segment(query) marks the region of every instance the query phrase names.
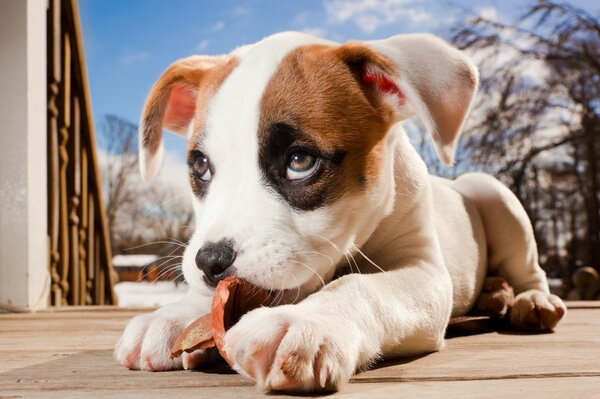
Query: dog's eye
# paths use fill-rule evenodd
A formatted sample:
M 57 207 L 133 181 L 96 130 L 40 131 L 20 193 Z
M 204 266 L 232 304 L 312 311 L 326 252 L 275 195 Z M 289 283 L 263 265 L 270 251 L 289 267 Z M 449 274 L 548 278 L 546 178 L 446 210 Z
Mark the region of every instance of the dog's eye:
M 194 174 L 201 180 L 205 182 L 209 181 L 212 177 L 209 165 L 209 160 L 202 152 L 196 153 L 191 166 L 192 166 Z
M 298 151 L 291 154 L 288 162 L 286 174 L 286 178 L 290 180 L 297 180 L 305 178 L 313 174 L 316 170 L 319 164 L 319 160 L 314 156 L 304 151 Z

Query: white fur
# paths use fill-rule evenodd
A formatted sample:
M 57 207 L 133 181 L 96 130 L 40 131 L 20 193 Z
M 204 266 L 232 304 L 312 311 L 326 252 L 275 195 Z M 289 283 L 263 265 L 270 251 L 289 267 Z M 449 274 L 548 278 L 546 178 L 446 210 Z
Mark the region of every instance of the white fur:
M 139 152 L 139 165 L 141 176 L 144 181 L 148 181 L 152 179 L 157 176 L 163 159 L 164 153 L 164 146 L 162 142 L 161 142 L 156 152 L 152 154 L 144 149 Z
M 262 182 L 257 160 L 259 105 L 262 93 L 283 56 L 301 44 L 324 42 L 304 34 L 284 33 L 234 51 L 240 62 L 210 102 L 202 150 L 211 158 L 215 171 L 208 193 L 202 201 L 195 200 L 196 230 L 185 252 L 183 270 L 191 292 L 186 300 L 132 320 L 115 349 L 115 358 L 132 369 L 172 369 L 202 362 L 202 353 L 188 356 L 182 361 L 168 359 L 168 345 L 186 324 L 208 310 L 212 290 L 205 286 L 194 259 L 203 243 L 229 237 L 236 242 L 238 254 L 234 266 L 239 276 L 265 288 L 297 290 L 297 303 L 273 308 L 261 308 L 248 313 L 225 336 L 225 349 L 238 371 L 253 377 L 261 388 L 308 391 L 340 388 L 358 368 L 367 367 L 376 358 L 412 355 L 441 349 L 449 316 L 465 314 L 475 302 L 488 269 L 505 277 L 517 292 L 516 325 L 539 307 L 553 313 L 564 304 L 549 294 L 545 277 L 538 265 L 532 230 L 526 215 L 515 196 L 492 177 L 470 174 L 453 182 L 428 176 L 426 167 L 398 124 L 387 133 L 383 165 L 376 183 L 363 193 L 344 197 L 315 211 L 297 212 Z M 459 71 L 475 69 L 460 52 L 430 36 L 419 35 L 393 38 L 367 44 L 396 63 L 401 74 L 393 77 L 410 103 L 397 111 L 398 120 L 406 117 L 415 109 L 434 133 L 441 158 L 451 161 L 458 131 L 441 133 L 419 95 L 427 84 L 430 92 L 456 100 L 461 124 L 470 104 L 475 87 L 465 87 L 456 77 Z M 353 273 L 329 282 L 337 268 L 345 265 L 363 274 Z

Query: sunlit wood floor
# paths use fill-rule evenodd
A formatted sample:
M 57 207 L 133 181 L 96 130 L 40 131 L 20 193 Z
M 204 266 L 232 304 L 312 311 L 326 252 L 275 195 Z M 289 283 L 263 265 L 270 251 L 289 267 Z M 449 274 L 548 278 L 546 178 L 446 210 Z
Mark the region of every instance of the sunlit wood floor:
M 600 303 L 570 302 L 568 314 L 556 332 L 547 334 L 522 334 L 507 330 L 500 324 L 487 321 L 466 323 L 450 330 L 446 350 L 414 358 L 381 363 L 372 370 L 356 375 L 349 384 L 333 396 L 343 398 L 469 398 L 600 398 Z M 142 311 L 109 308 L 79 309 L 63 311 L 48 311 L 35 314 L 0 314 L 0 398 L 157 398 L 232 398 L 265 397 L 253 387 L 252 381 L 222 369 L 205 372 L 187 371 L 156 373 L 127 370 L 112 361 L 112 348 L 128 319 Z

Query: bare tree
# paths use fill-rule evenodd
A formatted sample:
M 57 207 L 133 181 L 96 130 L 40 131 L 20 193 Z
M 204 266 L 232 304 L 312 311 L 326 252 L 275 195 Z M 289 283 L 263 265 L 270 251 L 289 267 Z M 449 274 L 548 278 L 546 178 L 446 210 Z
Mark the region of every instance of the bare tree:
M 136 188 L 129 183 L 132 179 L 133 174 L 137 172 L 138 159 L 137 152 L 137 126 L 114 115 L 107 115 L 102 122 L 99 139 L 100 145 L 105 151 L 106 159 L 102 166 L 102 172 L 104 184 L 105 200 L 105 206 L 110 233 L 112 246 L 118 248 L 117 244 L 120 240 L 119 226 L 117 219 L 119 212 L 126 208 L 132 212 L 132 204 L 136 199 Z
M 471 53 L 478 62 L 481 75 L 481 89 L 463 143 L 468 156 L 466 162 L 498 175 L 519 197 L 532 219 L 541 250 L 548 257 L 560 257 L 561 251 L 570 250 L 568 264 L 569 272 L 579 263 L 589 263 L 600 270 L 600 216 L 599 205 L 600 185 L 597 153 L 600 148 L 600 24 L 597 18 L 585 11 L 569 5 L 548 1 L 538 1 L 530 5 L 527 13 L 514 25 L 478 17 L 456 30 L 453 40 L 457 46 Z
M 173 188 L 160 182 L 149 183 L 141 181 L 138 169 L 137 136 L 137 126 L 123 119 L 113 115 L 107 115 L 100 126 L 99 145 L 103 151 L 102 172 L 106 210 L 113 250 L 116 254 L 124 252 L 153 253 L 166 257 L 165 267 L 171 266 L 182 251 L 182 245 L 189 239 L 193 217 L 191 205 L 186 199 L 186 193 L 176 193 Z

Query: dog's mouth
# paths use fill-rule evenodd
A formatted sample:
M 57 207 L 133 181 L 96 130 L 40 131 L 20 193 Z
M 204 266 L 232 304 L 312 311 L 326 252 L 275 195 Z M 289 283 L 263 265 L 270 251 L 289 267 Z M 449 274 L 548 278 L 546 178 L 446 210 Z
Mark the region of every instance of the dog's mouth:
M 237 271 L 234 266 L 220 273 L 213 276 L 207 276 L 205 273 L 203 276 L 203 281 L 208 285 L 211 287 L 216 288 L 216 287 L 219 282 L 227 277 L 232 276 L 236 276 Z
M 210 278 L 205 275 L 203 275 L 203 280 L 207 285 L 211 287 L 216 288 L 217 284 L 219 280 L 216 281 Z

